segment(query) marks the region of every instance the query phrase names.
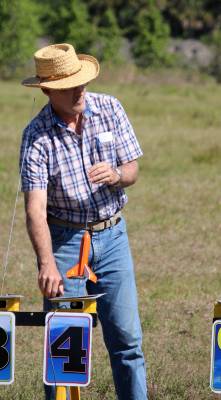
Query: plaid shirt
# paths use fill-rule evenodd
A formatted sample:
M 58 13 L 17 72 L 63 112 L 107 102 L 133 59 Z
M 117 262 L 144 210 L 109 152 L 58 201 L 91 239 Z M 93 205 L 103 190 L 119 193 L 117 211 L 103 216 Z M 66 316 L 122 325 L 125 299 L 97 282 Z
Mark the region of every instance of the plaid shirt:
M 103 161 L 110 163 L 113 168 L 138 158 L 142 153 L 131 125 L 122 106 L 117 99 L 112 96 L 86 92 L 86 106 L 82 126 L 82 134 L 79 136 L 56 116 L 49 102 L 31 122 L 24 131 L 21 147 L 20 164 L 22 183 L 22 192 L 31 191 L 36 189 L 47 190 L 47 210 L 48 214 L 66 221 L 78 223 L 85 223 L 88 214 L 88 221 L 100 221 L 109 218 L 122 209 L 127 201 L 127 196 L 122 188 L 114 188 L 104 184 L 90 184 L 87 175 L 87 170 L 96 163 Z

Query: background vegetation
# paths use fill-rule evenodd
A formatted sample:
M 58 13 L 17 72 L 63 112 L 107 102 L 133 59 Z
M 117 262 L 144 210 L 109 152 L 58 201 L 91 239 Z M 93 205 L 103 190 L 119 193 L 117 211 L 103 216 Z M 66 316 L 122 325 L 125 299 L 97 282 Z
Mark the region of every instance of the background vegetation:
M 179 64 L 179 60 L 168 52 L 168 46 L 171 39 L 196 39 L 205 43 L 214 50 L 213 64 L 208 68 L 208 72 L 221 77 L 220 57 L 221 39 L 220 29 L 221 23 L 221 3 L 214 0 L 130 0 L 126 1 L 121 0 L 12 0 L 0 0 L 0 74 L 4 77 L 14 76 L 17 69 L 30 59 L 34 51 L 45 42 L 55 43 L 60 42 L 68 42 L 73 43 L 78 52 L 91 52 L 102 61 L 129 63 L 128 54 L 132 57 L 132 61 L 141 67 L 154 66 L 163 66 L 170 67 Z
M 114 94 L 122 101 L 134 127 L 144 152 L 144 157 L 140 159 L 140 178 L 136 185 L 128 189 L 129 201 L 125 211 L 135 263 L 144 340 L 143 346 L 148 365 L 150 400 L 211 400 L 216 398 L 209 388 L 210 351 L 213 304 L 220 297 L 221 277 L 220 269 L 221 251 L 221 206 L 220 183 L 221 155 L 220 135 L 221 115 L 221 88 L 211 79 L 197 76 L 194 83 L 188 81 L 188 73 L 185 82 L 175 75 L 172 82 L 166 77 L 143 76 L 143 81 L 125 85 L 123 78 L 131 73 L 124 69 L 122 83 L 111 74 L 112 82 L 107 84 L 108 77 L 101 77 L 100 82 L 95 83 L 88 89 Z M 1 203 L 0 224 L 0 258 L 5 257 L 18 177 L 18 156 L 22 130 L 29 120 L 34 95 L 36 99 L 34 115 L 47 100 L 39 90 L 25 88 L 14 82 L 0 82 L 0 199 Z M 15 384 L 0 387 L 0 400 L 43 400 L 42 377 L 43 328 L 27 328 L 17 327 L 16 332 L 16 349 Z M 6 279 L 3 292 L 21 294 L 25 296 L 22 302 L 22 310 L 41 310 L 41 295 L 37 287 L 37 275 L 35 258 L 25 230 L 23 203 L 23 198 L 20 194 L 16 215 Z M 82 400 L 115 400 L 114 391 L 108 357 L 103 344 L 100 326 L 94 330 L 92 380 L 88 388 L 82 390 Z

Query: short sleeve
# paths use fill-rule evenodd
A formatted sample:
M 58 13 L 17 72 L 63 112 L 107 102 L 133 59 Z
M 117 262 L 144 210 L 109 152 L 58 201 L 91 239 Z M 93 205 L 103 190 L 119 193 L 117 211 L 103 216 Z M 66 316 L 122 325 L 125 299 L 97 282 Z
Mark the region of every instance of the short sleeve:
M 21 189 L 23 192 L 30 191 L 37 189 L 41 189 L 43 190 L 47 188 L 48 181 L 47 160 L 47 154 L 44 148 L 44 144 L 39 139 L 35 139 L 31 134 L 30 129 L 27 128 L 24 132 L 22 141 L 21 145 L 20 156 L 20 163 L 21 185 Z
M 114 104 L 115 126 L 115 130 L 116 134 L 115 136 L 115 140 L 117 159 L 117 164 L 120 165 L 134 160 L 138 158 L 143 155 L 143 154 L 137 139 L 132 126 L 128 118 L 124 109 L 120 103 L 116 98 Z

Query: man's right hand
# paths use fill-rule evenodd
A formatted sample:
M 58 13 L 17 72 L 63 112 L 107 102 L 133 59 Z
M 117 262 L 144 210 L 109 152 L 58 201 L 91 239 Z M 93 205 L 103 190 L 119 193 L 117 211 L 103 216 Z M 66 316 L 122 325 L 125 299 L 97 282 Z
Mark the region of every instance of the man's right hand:
M 44 296 L 49 298 L 58 296 L 62 296 L 64 294 L 64 290 L 63 281 L 61 276 L 54 262 L 50 264 L 44 265 L 40 265 L 38 279 L 39 288 Z

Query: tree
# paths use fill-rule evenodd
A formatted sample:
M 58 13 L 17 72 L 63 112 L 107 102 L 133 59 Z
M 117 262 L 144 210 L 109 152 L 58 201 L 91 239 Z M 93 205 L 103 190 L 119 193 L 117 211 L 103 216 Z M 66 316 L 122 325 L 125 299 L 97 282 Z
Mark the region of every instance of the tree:
M 112 9 L 108 8 L 100 19 L 100 24 L 98 27 L 98 34 L 94 49 L 92 49 L 96 54 L 99 59 L 103 61 L 117 61 L 119 58 L 119 50 L 121 43 L 121 32 L 118 25 L 116 17 Z
M 80 0 L 39 0 L 45 5 L 42 12 L 42 23 L 44 26 L 45 34 L 49 36 L 56 43 L 68 42 L 74 45 L 78 52 L 88 52 L 88 50 L 95 39 L 96 33 L 96 28 L 90 23 L 88 10 L 86 4 Z
M 163 20 L 163 18 L 159 10 L 156 6 L 154 0 L 149 0 L 145 8 L 141 9 L 135 19 L 136 27 L 136 34 L 135 38 L 133 42 L 133 53 L 137 62 L 140 66 L 145 67 L 152 65 L 156 65 L 169 64 L 171 61 L 171 57 L 166 51 L 166 47 L 169 37 L 170 31 L 169 27 Z
M 11 77 L 16 72 L 16 68 L 24 64 L 33 53 L 36 48 L 36 39 L 40 30 L 38 20 L 38 10 L 35 4 L 29 0 L 11 0 L 10 2 L 6 0 L 1 0 L 0 5 L 0 34 L 1 38 L 0 45 L 0 73 L 2 77 Z
M 167 0 L 164 9 L 164 15 L 166 19 L 170 25 L 172 35 L 176 37 L 193 38 L 197 38 L 203 35 L 207 34 L 215 28 L 217 28 L 217 23 L 221 22 L 220 21 L 220 17 L 221 5 L 215 0 Z

